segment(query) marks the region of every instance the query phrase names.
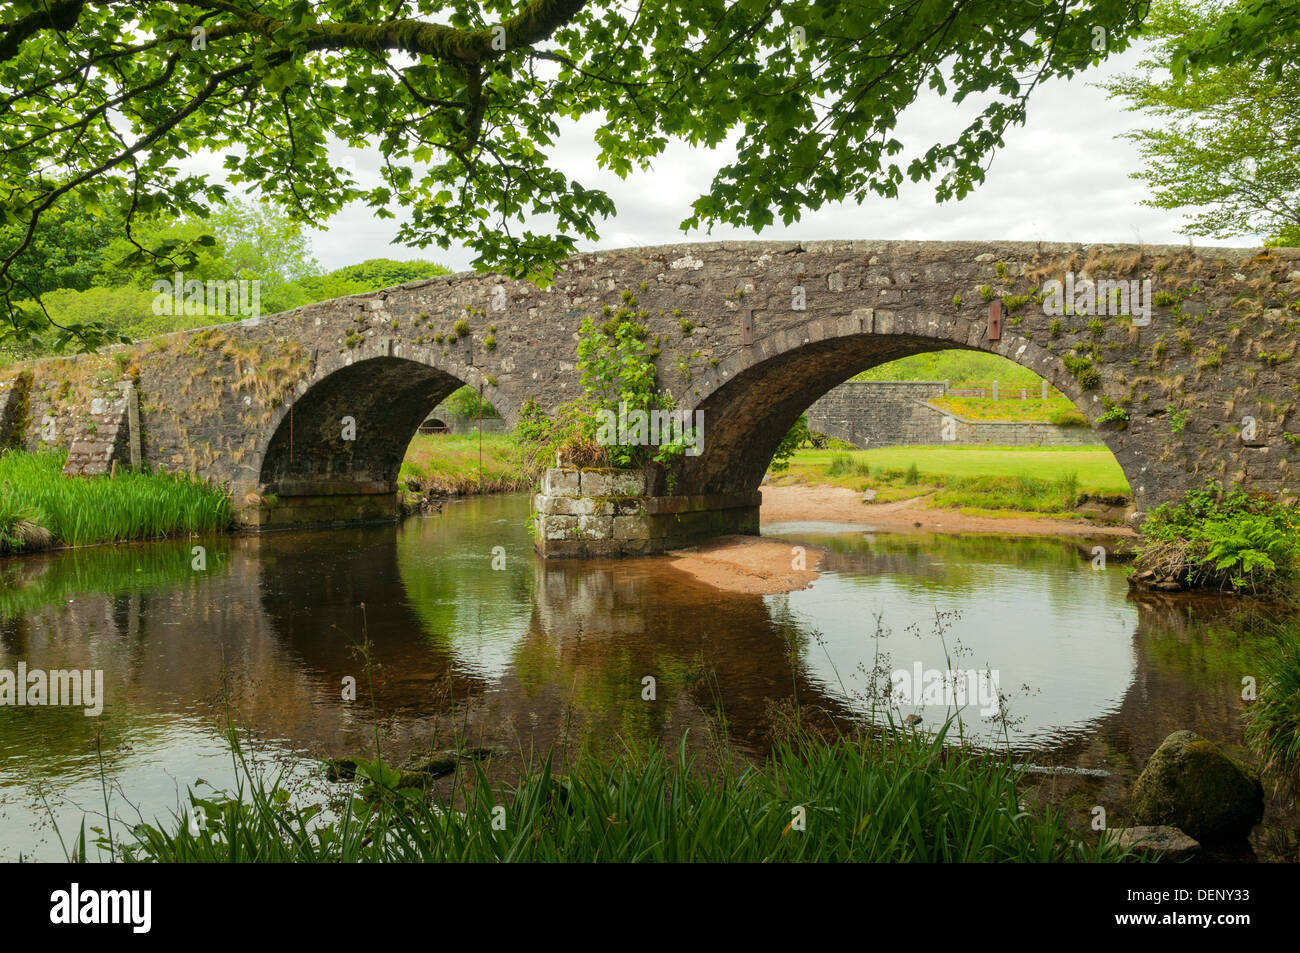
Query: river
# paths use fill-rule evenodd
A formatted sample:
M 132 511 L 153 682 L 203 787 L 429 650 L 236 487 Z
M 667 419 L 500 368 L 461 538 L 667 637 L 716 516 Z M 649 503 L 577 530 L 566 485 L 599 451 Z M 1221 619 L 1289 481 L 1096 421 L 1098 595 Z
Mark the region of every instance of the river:
M 903 673 L 965 669 L 997 681 L 997 705 L 973 699 L 962 712 L 963 732 L 982 745 L 1011 749 L 1018 761 L 1094 769 L 1095 776 L 1051 779 L 1053 801 L 1072 811 L 1121 802 L 1138 769 L 1168 732 L 1189 727 L 1243 757 L 1241 679 L 1249 668 L 1243 600 L 1130 595 L 1121 565 L 1099 569 L 1069 540 L 883 534 L 831 523 L 765 524 L 764 534 L 828 549 L 813 587 L 776 597 L 722 593 L 654 558 L 608 562 L 540 561 L 531 549 L 526 495 L 507 495 L 448 504 L 442 514 L 381 526 L 87 548 L 0 562 L 0 668 L 103 670 L 104 712 L 95 718 L 74 707 L 0 707 L 0 858 L 61 859 L 85 815 L 87 828 L 169 816 L 187 791 L 232 787 L 235 769 L 221 727 L 230 719 L 259 763 L 285 772 L 307 791 L 321 784 L 312 759 L 381 747 L 390 760 L 456 740 L 512 753 L 504 762 L 561 742 L 603 752 L 717 732 L 724 713 L 726 740 L 741 754 L 759 758 L 770 742 L 774 715 L 795 702 L 839 722 L 880 715 Z M 1296 820 L 1272 803 L 1252 842 L 1262 858 L 1285 852 L 1296 840 Z M 944 718 L 943 704 L 902 704 L 895 716 L 918 715 L 931 728 Z

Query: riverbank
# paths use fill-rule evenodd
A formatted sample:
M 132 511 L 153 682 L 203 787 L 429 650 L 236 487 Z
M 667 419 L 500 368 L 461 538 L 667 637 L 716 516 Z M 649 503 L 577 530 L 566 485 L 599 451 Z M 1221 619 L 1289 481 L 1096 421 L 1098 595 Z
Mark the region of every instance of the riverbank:
M 1079 541 L 1105 538 L 1117 541 L 1106 545 L 1109 551 L 1130 547 L 1139 537 L 1127 526 L 1101 525 L 1082 520 L 973 515 L 954 510 L 928 508 L 924 499 L 913 498 L 889 503 L 863 503 L 858 493 L 843 487 L 795 485 L 779 486 L 765 485 L 759 521 L 764 529 L 785 524 L 850 524 L 893 534 L 947 534 L 1034 537 L 1064 537 Z M 673 568 L 721 591 L 765 595 L 786 593 L 808 588 L 819 578 L 818 569 L 826 550 L 763 537 L 734 535 L 715 538 L 697 546 L 669 552 Z
M 524 471 L 522 456 L 517 442 L 509 434 L 482 434 L 460 434 L 417 434 L 409 446 L 399 472 L 398 482 L 407 505 L 418 507 L 428 501 L 454 496 L 527 491 L 532 489 L 534 482 Z
M 1087 520 L 1020 515 L 1009 512 L 995 515 L 970 513 L 955 509 L 933 507 L 929 496 L 911 497 L 891 502 L 863 503 L 861 493 L 841 486 L 827 485 L 788 484 L 763 486 L 760 519 L 762 525 L 805 522 L 840 522 L 873 527 L 890 532 L 957 533 L 977 533 L 1016 536 L 1113 537 L 1137 540 L 1137 533 L 1127 525 L 1099 524 Z
M 917 499 L 923 506 L 980 517 L 1088 519 L 1095 523 L 1122 524 L 1131 503 L 1131 491 L 1118 463 L 1107 448 L 1036 448 L 949 446 L 907 446 L 858 451 L 804 449 L 796 452 L 785 471 L 771 473 L 767 486 L 824 485 L 853 490 L 879 505 Z
M 125 470 L 108 477 L 66 477 L 61 474 L 66 454 L 60 451 L 33 453 L 10 451 L 0 454 L 0 555 L 39 551 L 44 549 L 133 540 L 158 539 L 174 535 L 219 533 L 231 527 L 232 515 L 229 498 L 224 492 L 187 476 Z
M 734 535 L 721 537 L 691 548 L 669 552 L 673 568 L 685 572 L 701 582 L 731 592 L 754 594 L 780 594 L 807 588 L 820 576 L 816 570 L 825 551 L 818 547 L 804 547 L 759 537 Z

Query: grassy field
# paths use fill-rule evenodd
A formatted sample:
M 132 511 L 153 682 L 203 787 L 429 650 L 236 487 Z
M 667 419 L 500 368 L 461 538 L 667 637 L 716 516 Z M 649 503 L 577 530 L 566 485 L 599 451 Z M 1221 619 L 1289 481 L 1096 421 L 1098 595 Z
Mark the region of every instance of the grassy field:
M 1013 515 L 1017 513 L 1063 517 L 1073 515 L 1081 497 L 1129 497 L 1131 491 L 1117 462 L 1107 449 L 1049 448 L 1022 448 L 917 446 L 883 448 L 869 451 L 799 450 L 786 473 L 773 476 L 776 484 L 806 483 L 840 485 L 857 491 L 875 489 L 878 503 L 928 496 L 932 505 Z
M 480 480 L 480 447 L 478 434 L 459 435 L 435 434 L 431 435 L 417 435 L 410 445 L 399 473 L 399 484 L 405 492 L 422 497 L 517 491 L 529 489 L 533 483 L 523 472 L 519 450 L 512 436 L 501 434 L 482 434 L 482 471 Z
M 0 553 L 43 548 L 49 545 L 80 545 L 113 541 L 157 538 L 169 535 L 220 532 L 231 524 L 231 510 L 227 494 L 193 479 L 165 474 L 124 471 L 113 477 L 64 477 L 61 472 L 65 457 L 63 452 L 28 453 L 9 451 L 0 456 Z

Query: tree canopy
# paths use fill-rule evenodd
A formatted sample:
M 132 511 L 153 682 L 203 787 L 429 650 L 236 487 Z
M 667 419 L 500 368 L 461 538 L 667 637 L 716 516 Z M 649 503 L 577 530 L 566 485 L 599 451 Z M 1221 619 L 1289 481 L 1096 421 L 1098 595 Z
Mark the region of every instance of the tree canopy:
M 1076 73 L 1126 45 L 1145 11 L 1147 0 L 652 0 L 624 3 L 577 0 L 191 0 L 179 3 L 12 0 L 0 3 L 0 146 L 5 160 L 0 225 L 17 225 L 22 239 L 0 257 L 0 305 L 17 335 L 37 319 L 13 307 L 25 290 L 20 265 L 56 208 L 72 201 L 113 220 L 116 229 L 170 269 L 174 247 L 146 249 L 131 228 L 136 215 L 200 215 L 226 200 L 226 184 L 180 165 L 202 149 L 222 154 L 226 181 L 283 206 L 300 221 L 321 222 L 348 202 L 363 201 L 383 218 L 404 211 L 397 240 L 416 247 L 460 241 L 477 253 L 476 266 L 543 280 L 580 240 L 598 239 L 597 221 L 615 212 L 609 196 L 566 176 L 552 154 L 563 121 L 592 117 L 599 163 L 623 176 L 649 164 L 672 138 L 703 147 L 734 142 L 736 158 L 718 170 L 707 193 L 695 200 L 684 229 L 724 223 L 758 230 L 829 202 L 895 195 L 904 178 L 934 180 L 937 198 L 961 197 L 983 181 L 989 159 L 1010 127 L 1024 120 L 1029 96 L 1041 80 Z M 907 149 L 894 135 L 900 116 L 928 92 L 979 106 L 976 116 L 943 140 Z M 337 144 L 378 149 L 383 158 L 379 181 L 362 181 L 330 157 Z M 542 231 L 522 226 L 529 215 L 547 223 Z
M 1105 83 L 1107 89 L 1156 122 L 1129 135 L 1139 146 L 1146 165 L 1134 175 L 1151 185 L 1152 195 L 1146 205 L 1189 211 L 1188 234 L 1221 238 L 1261 233 L 1282 244 L 1300 245 L 1300 5 L 1293 2 L 1267 22 L 1258 17 L 1272 5 L 1266 0 L 1157 0 L 1143 31 L 1153 42 L 1138 71 Z M 1233 56 L 1219 55 L 1226 43 L 1236 48 Z

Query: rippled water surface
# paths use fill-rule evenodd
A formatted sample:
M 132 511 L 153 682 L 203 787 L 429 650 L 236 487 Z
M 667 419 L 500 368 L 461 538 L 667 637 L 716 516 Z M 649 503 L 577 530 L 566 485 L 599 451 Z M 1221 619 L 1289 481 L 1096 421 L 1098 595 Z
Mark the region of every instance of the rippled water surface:
M 103 669 L 107 696 L 103 716 L 92 718 L 73 708 L 0 707 L 0 857 L 63 857 L 51 816 L 69 839 L 85 812 L 122 822 L 168 815 L 188 786 L 229 786 L 234 772 L 220 728 L 227 712 L 258 756 L 305 776 L 312 757 L 371 748 L 374 734 L 370 685 L 382 743 L 394 752 L 445 742 L 454 735 L 515 751 L 544 749 L 563 737 L 598 748 L 657 740 L 670 745 L 720 706 L 732 740 L 741 751 L 761 752 L 768 739 L 772 707 L 794 699 L 843 719 L 870 714 L 893 671 L 964 669 L 996 672 L 1006 718 L 985 721 L 976 704 L 963 712 L 965 728 L 988 744 L 1009 744 L 1027 761 L 1105 769 L 1123 784 L 1170 730 L 1191 728 L 1239 753 L 1243 656 L 1229 602 L 1208 599 L 1130 597 L 1121 567 L 1094 570 L 1086 553 L 1069 541 L 876 534 L 828 523 L 765 525 L 764 534 L 827 549 L 820 579 L 809 589 L 779 596 L 730 595 L 702 585 L 660 558 L 617 562 L 540 561 L 531 550 L 526 496 L 508 496 L 449 504 L 443 514 L 392 526 L 205 540 L 207 569 L 194 571 L 191 541 L 93 548 L 0 563 L 0 668 Z M 932 726 L 943 718 L 942 706 L 903 705 Z M 368 637 L 373 665 L 368 673 L 355 647 Z M 358 701 L 341 697 L 348 678 L 358 681 Z M 645 677 L 655 678 L 656 700 L 642 700 Z

